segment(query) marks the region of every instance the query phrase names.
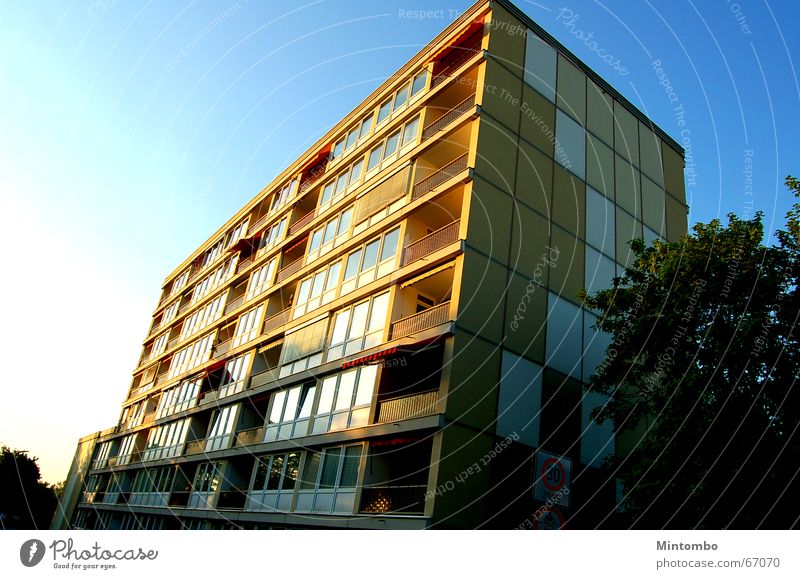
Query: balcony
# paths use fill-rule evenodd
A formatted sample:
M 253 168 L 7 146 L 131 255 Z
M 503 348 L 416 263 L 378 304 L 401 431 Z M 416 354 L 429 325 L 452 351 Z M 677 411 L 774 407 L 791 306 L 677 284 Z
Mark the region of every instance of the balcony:
M 379 402 L 377 423 L 390 423 L 417 417 L 428 416 L 436 413 L 437 409 L 438 395 L 438 391 L 434 390 L 411 395 L 402 396 L 384 400 Z
M 240 273 L 249 267 L 254 261 L 256 257 L 256 254 L 252 254 L 247 257 L 243 259 L 241 259 L 237 262 L 236 273 Z
M 413 186 L 412 195 L 412 201 L 418 199 L 467 169 L 468 161 L 468 154 L 464 153 L 423 179 L 419 181 Z
M 252 375 L 248 388 L 253 389 L 258 388 L 272 382 L 276 381 L 279 377 L 279 368 L 274 368 L 269 370 Z
M 289 320 L 291 310 L 291 306 L 270 317 L 265 320 L 263 330 L 263 334 L 269 333 L 286 324 Z
M 183 454 L 186 455 L 204 453 L 206 445 L 206 439 L 199 439 L 187 443 Z
M 402 260 L 402 266 L 405 266 L 429 255 L 453 243 L 458 240 L 460 225 L 460 220 L 456 220 L 447 225 L 408 245 L 404 248 Z
M 290 236 L 295 234 L 299 231 L 306 225 L 312 221 L 316 215 L 317 210 L 313 209 L 300 218 L 294 223 L 289 227 L 288 233 Z
M 391 339 L 399 339 L 451 321 L 449 312 L 450 308 L 450 300 L 447 301 L 418 313 L 400 319 L 394 322 L 391 327 Z
M 264 428 L 262 427 L 237 432 L 234 446 L 240 447 L 263 443 L 264 435 Z
M 454 76 L 455 71 L 480 52 L 482 40 L 479 34 L 472 37 L 463 45 L 455 48 L 441 63 L 442 68 L 434 77 L 431 82 L 431 89 L 436 87 L 445 82 L 450 78 Z
M 227 316 L 232 312 L 240 307 L 244 302 L 246 297 L 244 294 L 228 303 L 225 308 L 224 315 Z
M 234 509 L 239 510 L 244 508 L 247 497 L 246 492 L 239 490 L 230 490 L 226 491 L 221 491 L 217 501 L 217 509 Z
M 447 111 L 437 119 L 425 126 L 422 133 L 422 141 L 425 141 L 443 130 L 469 110 L 474 108 L 475 104 L 475 94 L 472 94 L 462 101 Z
M 276 284 L 281 282 L 288 278 L 295 273 L 300 270 L 303 264 L 303 257 L 301 256 L 290 263 L 278 271 L 276 278 Z
M 360 513 L 379 514 L 412 514 L 419 515 L 424 513 L 426 485 L 410 485 L 406 486 L 366 486 L 362 489 Z

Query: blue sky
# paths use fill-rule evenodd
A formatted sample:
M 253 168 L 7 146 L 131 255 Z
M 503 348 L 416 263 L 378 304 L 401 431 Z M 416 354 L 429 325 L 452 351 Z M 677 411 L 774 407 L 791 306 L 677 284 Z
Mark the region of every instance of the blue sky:
M 115 424 L 163 277 L 276 175 L 470 4 L 463 1 L 366 2 L 322 0 L 314 2 L 134 2 L 127 0 L 5 2 L 0 9 L 0 225 L 9 269 L 2 292 L 5 331 L 0 346 L 7 370 L 0 413 L 0 441 L 39 456 L 45 479 L 54 482 L 65 478 L 77 437 Z M 780 225 L 791 201 L 782 183 L 787 173 L 800 174 L 796 136 L 800 131 L 797 34 L 790 24 L 800 22 L 800 4 L 793 2 L 650 2 L 571 0 L 567 3 L 519 2 L 519 6 L 678 140 L 691 148 L 697 180 L 687 189 L 691 223 L 762 209 L 769 231 Z M 675 95 L 672 103 L 655 69 L 658 60 Z M 682 106 L 685 131 L 682 135 L 675 106 Z M 752 191 L 745 174 L 752 169 Z

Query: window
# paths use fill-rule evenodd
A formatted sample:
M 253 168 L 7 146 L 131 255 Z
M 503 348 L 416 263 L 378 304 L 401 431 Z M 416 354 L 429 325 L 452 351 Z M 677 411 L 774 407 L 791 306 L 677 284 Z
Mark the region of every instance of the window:
M 320 206 L 325 205 L 331 198 L 333 193 L 334 187 L 334 181 L 331 181 L 324 186 L 323 189 L 320 202 Z
M 166 506 L 167 499 L 169 494 L 172 490 L 175 472 L 175 467 L 159 467 L 161 468 L 139 470 L 136 474 L 131 489 L 131 495 L 128 501 L 134 504 L 149 506 Z M 154 494 L 162 495 L 160 497 L 147 496 Z
M 326 361 L 343 357 L 382 343 L 388 313 L 389 297 L 389 291 L 352 306 L 339 311 L 335 314 L 331 342 L 327 350 Z
M 239 405 L 235 404 L 215 411 L 209 432 L 206 440 L 205 451 L 206 452 L 228 448 L 232 442 L 235 423 L 238 416 L 238 409 Z
M 287 227 L 288 217 L 285 217 L 274 224 L 267 230 L 263 234 L 259 247 L 259 251 L 265 250 L 273 246 L 274 244 L 283 239 Z
M 498 413 L 496 425 L 496 434 L 503 437 L 515 434 L 519 436 L 520 441 L 534 447 L 539 446 L 540 423 L 543 371 L 541 366 L 503 349 L 502 356 L 501 376 L 499 388 Z
M 357 141 L 359 132 L 359 126 L 351 130 L 347 135 L 345 143 L 345 151 L 347 151 L 354 147 Z
M 377 120 L 377 124 L 381 123 L 388 118 L 391 113 L 392 109 L 392 105 L 393 97 L 391 97 L 381 105 L 378 112 Z
M 249 220 L 245 218 L 245 220 L 232 230 L 229 236 L 228 247 L 234 244 L 246 234 Z
M 328 325 L 328 317 L 314 321 L 286 335 L 284 341 L 280 362 L 281 366 L 280 377 L 287 376 L 299 371 L 318 365 L 322 362 L 322 352 L 324 348 Z
M 161 397 L 157 409 L 156 418 L 162 418 L 178 412 L 185 411 L 195 406 L 198 400 L 198 396 L 203 379 L 201 378 L 194 378 L 187 380 L 183 380 L 176 386 L 165 391 Z
M 227 294 L 222 294 L 211 301 L 185 319 L 180 336 L 181 340 L 185 339 L 216 321 L 223 315 Z
M 187 504 L 187 508 L 197 508 L 202 509 L 213 508 L 213 500 L 220 485 L 222 478 L 222 470 L 224 466 L 222 462 L 206 462 L 198 465 L 192 487 L 192 491 Z
M 344 150 L 344 138 L 335 143 L 331 156 L 331 161 L 339 157 L 343 154 Z
M 221 239 L 205 252 L 202 262 L 202 268 L 208 265 L 217 259 L 221 255 L 224 244 L 224 239 Z
M 319 257 L 327 253 L 348 239 L 353 212 L 353 207 L 351 206 L 322 225 L 313 231 L 310 238 L 309 247 L 306 259 L 306 263 L 310 263 Z
M 316 391 L 316 384 L 312 383 L 284 390 L 273 393 L 264 436 L 264 442 L 269 442 L 279 439 L 286 439 L 303 436 L 308 433 L 309 422 Z
M 167 325 L 176 317 L 179 306 L 179 300 L 176 300 L 165 309 L 160 322 L 160 327 L 164 327 Z
M 268 510 L 289 511 L 299 475 L 300 452 L 296 451 L 287 453 L 263 456 L 256 461 L 253 488 L 248 495 L 248 510 Z
M 548 309 L 546 339 L 546 365 L 577 379 L 581 379 L 582 327 L 581 311 L 579 307 L 552 293 L 548 293 Z
M 266 291 L 272 284 L 276 266 L 277 258 L 274 258 L 266 264 L 262 266 L 252 273 L 249 283 L 245 299 L 248 301 Z
M 372 112 L 370 115 L 363 119 L 360 128 L 359 136 L 359 140 L 365 138 L 370 132 L 372 127 L 373 117 Z
M 327 513 L 352 513 L 354 509 L 355 489 L 358 482 L 362 448 L 361 444 L 352 446 L 327 448 L 321 453 L 309 453 L 304 470 L 297 502 L 296 511 Z
M 108 465 L 108 461 L 109 455 L 111 448 L 111 441 L 107 441 L 98 446 L 97 450 L 95 452 L 92 468 L 95 469 L 103 468 Z
M 423 70 L 423 71 L 416 75 L 413 80 L 411 88 L 411 95 L 412 97 L 421 91 L 426 87 L 428 74 L 427 70 Z
M 342 259 L 337 261 L 323 268 L 301 282 L 298 290 L 292 318 L 295 319 L 335 299 L 342 265 Z
M 238 256 L 234 256 L 207 276 L 196 285 L 192 293 L 191 302 L 196 302 L 213 290 L 225 282 L 235 273 L 236 265 L 238 261 Z
M 233 348 L 246 343 L 254 339 L 258 336 L 265 306 L 262 304 L 242 315 L 239 319 L 232 345 Z
M 403 130 L 403 136 L 402 143 L 403 147 L 412 144 L 416 142 L 417 131 L 419 126 L 419 117 L 415 117 L 415 118 L 406 124 Z
M 166 350 L 168 339 L 168 333 L 165 333 L 156 338 L 153 344 L 149 357 L 150 359 L 154 359 Z
M 255 490 L 294 490 L 298 478 L 300 457 L 300 452 L 292 452 L 290 453 L 263 456 L 259 458 L 255 466 L 256 472 L 253 488 Z
M 587 243 L 613 259 L 615 248 L 615 205 L 603 195 L 588 185 L 586 191 L 586 222 L 585 226 Z
M 384 154 L 384 160 L 388 159 L 393 156 L 396 152 L 399 144 L 400 135 L 400 131 L 398 130 L 387 138 Z
M 379 166 L 382 159 L 383 153 L 383 141 L 379 145 L 372 149 L 369 155 L 368 163 L 367 168 L 367 172 L 368 172 Z
M 172 458 L 178 456 L 182 449 L 188 430 L 190 419 L 187 418 L 155 427 L 150 431 L 143 456 L 143 460 L 156 460 L 166 458 Z
M 526 40 L 525 64 L 524 81 L 552 102 L 555 102 L 556 73 L 557 63 L 556 51 L 548 44 L 531 31 L 527 29 Z
M 378 238 L 369 241 L 364 247 L 353 252 L 348 255 L 342 286 L 339 295 L 344 295 L 352 291 L 357 287 L 361 287 L 396 270 L 396 258 L 399 239 L 399 226 Z
M 410 86 L 406 85 L 398 91 L 395 98 L 394 107 L 395 111 L 404 105 L 405 105 L 408 99 Z
M 252 353 L 247 354 L 228 361 L 226 365 L 220 385 L 217 397 L 219 399 L 235 394 L 244 390 L 247 375 L 250 365 L 250 361 L 252 357 Z
M 174 280 L 170 291 L 170 295 L 174 295 L 184 287 L 188 281 L 189 276 L 190 274 L 189 270 L 185 270 Z
M 377 365 L 370 365 L 357 368 L 329 376 L 322 380 L 320 397 L 312 428 L 312 434 L 316 434 L 365 425 L 369 423 L 369 412 L 376 381 L 377 371 Z
M 172 378 L 178 375 L 191 370 L 210 359 L 213 343 L 214 334 L 210 333 L 202 338 L 179 351 L 173 356 L 169 370 L 168 377 Z
M 576 175 L 583 179 L 585 178 L 585 129 L 559 109 L 556 109 L 556 146 L 554 154 L 555 161 Z
M 286 184 L 283 188 L 279 189 L 274 195 L 270 211 L 272 213 L 281 207 L 283 207 L 288 201 L 294 197 L 298 187 L 298 180 L 295 179 Z
M 116 462 L 117 465 L 124 465 L 129 463 L 132 454 L 134 450 L 135 441 L 138 435 L 134 434 L 131 434 L 122 439 L 117 455 Z

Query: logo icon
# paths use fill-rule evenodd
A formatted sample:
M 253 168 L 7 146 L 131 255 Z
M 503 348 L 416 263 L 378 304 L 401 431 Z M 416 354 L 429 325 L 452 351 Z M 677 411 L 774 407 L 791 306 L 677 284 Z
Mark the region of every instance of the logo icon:
M 37 539 L 32 539 L 24 542 L 20 549 L 20 559 L 23 565 L 27 567 L 33 567 L 40 563 L 44 556 L 46 551 L 44 543 Z

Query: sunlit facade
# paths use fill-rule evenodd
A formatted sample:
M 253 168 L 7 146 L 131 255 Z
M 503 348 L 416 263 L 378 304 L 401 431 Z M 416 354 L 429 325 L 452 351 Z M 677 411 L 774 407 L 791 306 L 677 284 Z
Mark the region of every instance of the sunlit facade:
M 477 2 L 240 210 L 166 278 L 117 426 L 81 439 L 55 527 L 126 529 L 281 528 L 514 528 L 535 512 L 533 455 L 539 449 L 572 459 L 569 526 L 592 526 L 614 506 L 615 485 L 596 470 L 606 456 L 625 449 L 607 424 L 594 424 L 588 415 L 603 399 L 586 393 L 584 384 L 602 359 L 609 338 L 592 330 L 596 316 L 580 306 L 578 291 L 605 288 L 630 259 L 630 238 L 677 240 L 687 232 L 682 149 L 624 98 L 507 1 Z

